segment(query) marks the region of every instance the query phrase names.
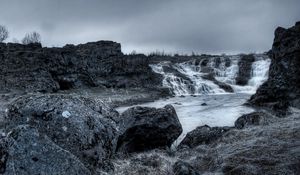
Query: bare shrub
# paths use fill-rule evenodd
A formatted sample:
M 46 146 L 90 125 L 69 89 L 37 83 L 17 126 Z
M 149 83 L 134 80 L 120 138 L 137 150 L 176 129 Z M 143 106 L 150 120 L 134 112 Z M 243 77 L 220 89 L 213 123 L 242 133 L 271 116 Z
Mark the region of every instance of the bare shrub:
M 8 38 L 9 34 L 9 33 L 6 27 L 2 25 L 0 25 L 0 42 L 2 42 Z
M 28 45 L 26 44 L 37 43 L 41 43 L 41 38 L 40 34 L 36 32 L 31 32 L 33 33 L 27 33 L 23 39 L 22 38 L 22 43 Z

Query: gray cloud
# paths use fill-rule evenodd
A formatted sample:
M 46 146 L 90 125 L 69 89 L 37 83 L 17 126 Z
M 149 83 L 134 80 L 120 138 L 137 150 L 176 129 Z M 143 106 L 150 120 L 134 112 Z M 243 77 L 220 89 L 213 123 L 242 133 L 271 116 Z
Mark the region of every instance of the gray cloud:
M 299 10 L 300 4 L 299 0 L 197 0 L 169 0 L 144 0 L 63 0 L 2 0 L 0 7 L 0 24 L 6 25 L 10 31 L 10 39 L 16 38 L 21 39 L 26 33 L 34 30 L 41 33 L 44 45 L 49 46 L 61 46 L 67 43 L 72 43 L 76 44 L 99 40 L 113 40 L 122 43 L 123 52 L 130 52 L 133 50 L 140 52 L 148 52 L 157 50 L 169 52 L 188 53 L 193 51 L 199 53 L 227 53 L 250 52 L 260 52 L 265 51 L 271 48 L 274 30 L 278 26 L 288 27 L 292 25 L 298 20 L 300 20 L 300 14 Z

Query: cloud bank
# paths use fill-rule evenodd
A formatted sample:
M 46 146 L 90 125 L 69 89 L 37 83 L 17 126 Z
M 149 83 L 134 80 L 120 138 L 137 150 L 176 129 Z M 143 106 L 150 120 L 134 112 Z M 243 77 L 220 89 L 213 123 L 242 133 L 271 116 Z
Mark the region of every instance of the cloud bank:
M 261 52 L 269 50 L 271 46 L 274 35 L 273 33 L 277 26 L 289 27 L 300 20 L 300 0 L 294 0 L 210 0 L 174 0 L 170 1 L 166 0 L 152 0 L 146 1 L 134 0 L 33 0 L 2 0 L 0 6 L 0 24 L 6 25 L 10 32 L 10 41 L 17 39 L 21 40 L 25 33 L 33 31 L 39 32 L 42 36 L 43 45 L 48 46 L 61 46 L 67 43 L 79 44 L 91 41 L 104 40 L 113 40 L 122 44 L 122 50 L 126 53 L 136 50 L 138 52 L 148 53 L 156 50 L 175 53 L 220 53 Z

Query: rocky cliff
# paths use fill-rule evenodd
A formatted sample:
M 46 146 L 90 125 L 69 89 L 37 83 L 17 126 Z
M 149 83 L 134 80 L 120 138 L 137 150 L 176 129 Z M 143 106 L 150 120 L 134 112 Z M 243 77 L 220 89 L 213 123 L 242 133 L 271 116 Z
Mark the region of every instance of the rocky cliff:
M 128 87 L 142 87 L 149 88 L 156 87 L 161 85 L 161 80 L 160 75 L 154 73 L 149 66 L 149 61 L 147 57 L 143 55 L 124 55 L 121 51 L 121 44 L 109 41 L 101 41 L 97 42 L 93 42 L 77 45 L 67 45 L 61 48 L 44 48 L 39 44 L 33 44 L 25 45 L 8 43 L 8 44 L 0 43 L 0 89 L 5 91 L 14 90 L 36 91 L 45 92 L 54 92 L 58 90 L 64 90 L 81 87 L 94 87 L 94 86 L 119 88 Z
M 276 110 L 279 109 L 285 109 L 290 106 L 300 107 L 300 44 L 300 22 L 297 22 L 294 26 L 288 29 L 285 29 L 281 27 L 278 27 L 275 32 L 275 37 L 272 48 L 271 55 L 272 55 L 271 60 L 272 59 L 269 72 L 269 77 L 267 81 L 257 90 L 256 94 L 253 95 L 249 101 L 249 103 L 253 105 L 260 106 L 269 107 Z

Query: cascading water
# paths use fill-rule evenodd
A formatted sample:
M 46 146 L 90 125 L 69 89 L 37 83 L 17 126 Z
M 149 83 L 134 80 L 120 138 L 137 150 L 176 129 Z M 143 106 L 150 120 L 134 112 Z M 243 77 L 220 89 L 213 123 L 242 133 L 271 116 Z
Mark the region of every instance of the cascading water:
M 154 72 L 164 75 L 163 86 L 169 88 L 177 95 L 188 95 L 213 94 L 217 94 L 226 93 L 226 91 L 219 86 L 216 82 L 220 82 L 224 84 L 230 85 L 235 92 L 250 93 L 254 93 L 259 86 L 267 79 L 270 60 L 268 56 L 263 54 L 254 54 L 255 60 L 251 66 L 251 76 L 249 80 L 247 85 L 243 86 L 236 85 L 235 79 L 236 79 L 239 69 L 238 64 L 241 58 L 241 55 L 225 56 L 213 56 L 205 58 L 191 60 L 186 62 L 173 64 L 169 62 L 162 62 L 158 64 L 150 65 Z M 212 78 L 206 78 L 210 73 Z
M 161 107 L 171 103 L 174 107 L 178 116 L 183 129 L 183 133 L 177 140 L 174 145 L 178 143 L 184 138 L 185 134 L 199 126 L 207 125 L 212 126 L 233 126 L 237 118 L 244 114 L 246 114 L 254 111 L 254 109 L 243 105 L 250 97 L 250 93 L 254 93 L 257 87 L 263 83 L 268 78 L 268 69 L 270 64 L 270 60 L 267 55 L 259 54 L 261 55 L 256 54 L 252 60 L 247 66 L 247 75 L 248 83 L 244 86 L 240 86 L 235 83 L 240 70 L 241 64 L 238 64 L 245 58 L 241 55 L 225 56 L 204 56 L 188 61 L 180 63 L 163 62 L 156 64 L 150 65 L 155 73 L 163 74 L 163 86 L 172 90 L 176 95 L 176 97 L 165 99 L 161 99 L 157 101 L 138 105 L 153 107 Z M 229 86 L 235 93 L 226 93 L 226 86 Z M 129 107 L 121 107 L 117 109 L 121 113 Z M 193 94 L 202 96 L 187 96 L 183 99 L 180 95 L 193 95 Z M 208 95 L 200 95 L 202 94 L 210 94 Z
M 260 54 L 256 55 L 254 55 L 255 57 L 255 61 L 252 63 L 251 68 L 251 76 L 249 80 L 248 81 L 247 85 L 243 86 L 241 86 L 234 84 L 231 85 L 233 88 L 235 92 L 242 93 L 249 93 L 254 94 L 259 86 L 264 83 L 267 79 L 268 77 L 269 67 L 271 62 L 270 58 L 266 55 Z
M 221 57 L 219 66 L 216 66 L 216 61 L 215 59 L 211 59 L 209 62 L 209 66 L 214 68 L 215 76 L 216 74 L 215 78 L 219 81 L 229 84 L 235 84 L 235 79 L 239 69 L 238 65 L 239 59 L 240 61 L 240 56 L 233 55 L 226 58 L 222 57 Z
M 170 88 L 176 95 L 189 95 L 193 94 L 195 95 L 213 93 L 224 93 L 225 91 L 219 88 L 217 85 L 210 81 L 202 78 L 203 73 L 199 72 L 197 67 L 187 62 L 188 63 L 183 63 L 172 65 L 167 62 L 163 62 L 165 63 L 160 63 L 155 65 L 151 65 L 152 69 L 157 73 L 161 73 L 164 77 L 163 82 L 163 86 L 166 87 Z M 175 71 L 181 75 L 176 77 L 175 73 L 170 72 L 166 72 L 164 71 L 164 67 L 170 67 Z
M 257 57 L 258 59 L 258 60 L 252 64 L 252 78 L 248 81 L 248 85 L 252 87 L 254 87 L 254 91 L 256 91 L 256 90 L 259 86 L 265 82 L 268 76 L 268 72 L 271 62 L 271 60 L 270 59 L 263 56 Z

